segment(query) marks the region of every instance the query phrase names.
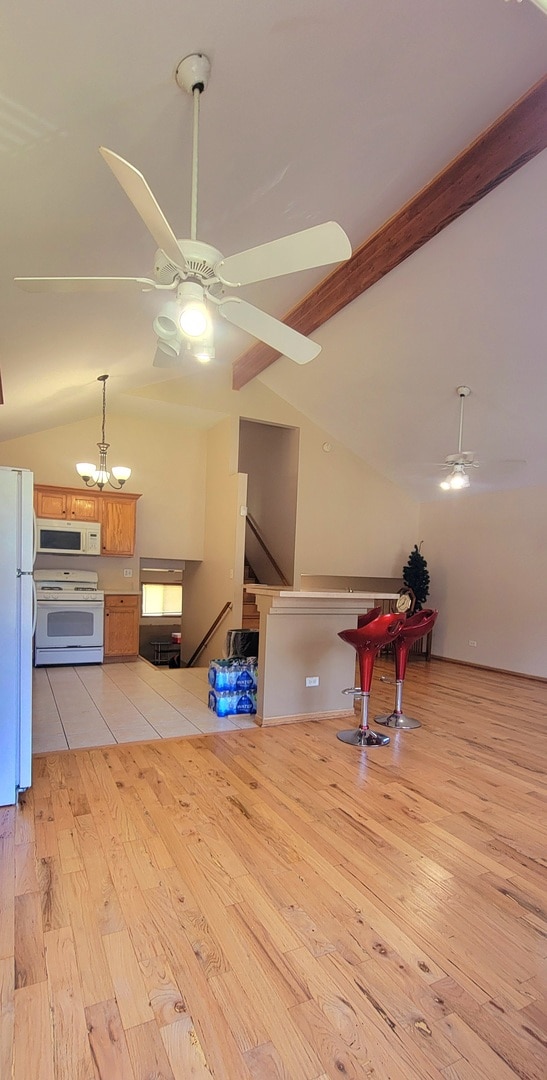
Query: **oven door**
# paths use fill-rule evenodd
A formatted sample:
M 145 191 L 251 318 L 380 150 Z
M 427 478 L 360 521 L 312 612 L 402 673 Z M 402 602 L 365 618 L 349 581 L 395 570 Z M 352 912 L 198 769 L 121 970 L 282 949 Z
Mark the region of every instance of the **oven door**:
M 35 637 L 35 649 L 80 649 L 102 647 L 104 635 L 104 605 L 102 601 L 47 601 L 39 600 L 37 604 L 37 615 Z

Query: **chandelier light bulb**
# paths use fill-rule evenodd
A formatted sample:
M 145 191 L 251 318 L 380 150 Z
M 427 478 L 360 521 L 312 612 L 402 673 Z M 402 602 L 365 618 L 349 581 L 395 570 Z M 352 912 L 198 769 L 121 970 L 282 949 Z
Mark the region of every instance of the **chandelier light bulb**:
M 131 469 L 127 467 L 121 466 L 114 466 L 112 469 L 112 474 L 117 481 L 123 482 L 127 481 L 131 474 Z
M 449 481 L 445 479 L 441 481 L 439 486 L 444 490 L 446 491 L 450 490 L 451 485 Z
M 465 485 L 465 478 L 462 474 L 458 472 L 451 477 L 450 484 L 451 488 L 457 490 L 463 488 Z
M 88 462 L 77 463 L 76 467 L 78 474 L 85 480 L 91 479 L 94 475 L 96 471 L 96 465 Z

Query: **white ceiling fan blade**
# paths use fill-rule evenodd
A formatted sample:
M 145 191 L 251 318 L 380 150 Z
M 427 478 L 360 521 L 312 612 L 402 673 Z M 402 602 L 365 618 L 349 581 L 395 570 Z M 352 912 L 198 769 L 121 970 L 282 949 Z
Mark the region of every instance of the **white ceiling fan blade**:
M 158 245 L 177 266 L 185 271 L 186 265 L 185 260 L 174 234 L 144 177 L 137 169 L 118 155 L 106 148 L 100 146 L 100 153 L 112 171 L 149 231 Z
M 62 292 L 93 291 L 97 292 L 108 291 L 147 291 L 157 288 L 157 284 L 151 279 L 144 278 L 114 277 L 54 277 L 32 278 L 17 277 L 14 280 L 18 287 L 28 292 Z
M 277 351 L 299 364 L 306 364 L 317 356 L 321 350 L 321 346 L 280 321 L 245 301 L 235 298 L 230 298 L 219 302 L 220 313 L 229 321 L 269 345 Z
M 350 242 L 343 229 L 336 222 L 327 222 L 244 251 L 221 260 L 215 268 L 216 274 L 224 284 L 234 287 L 259 281 L 348 259 L 352 253 Z

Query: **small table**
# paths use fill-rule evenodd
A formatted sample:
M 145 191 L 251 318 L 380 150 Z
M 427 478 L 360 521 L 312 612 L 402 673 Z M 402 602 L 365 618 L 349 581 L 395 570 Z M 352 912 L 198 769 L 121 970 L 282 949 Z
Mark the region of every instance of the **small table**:
M 153 663 L 157 666 L 168 663 L 170 658 L 180 654 L 180 644 L 176 644 L 170 641 L 151 641 L 150 643 L 154 650 Z

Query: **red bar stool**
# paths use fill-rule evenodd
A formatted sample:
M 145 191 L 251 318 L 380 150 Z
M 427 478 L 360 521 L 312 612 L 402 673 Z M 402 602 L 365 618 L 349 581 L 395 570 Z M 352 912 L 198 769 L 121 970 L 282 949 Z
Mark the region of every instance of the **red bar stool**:
M 359 615 L 357 624 L 359 629 L 377 618 L 382 612 L 381 606 L 378 606 L 371 609 L 363 615 Z
M 390 741 L 388 736 L 372 731 L 368 725 L 368 711 L 374 661 L 377 654 L 382 647 L 397 636 L 405 621 L 405 617 L 397 613 L 381 615 L 357 628 L 341 631 L 338 636 L 355 648 L 358 656 L 360 675 L 360 687 L 348 689 L 342 692 L 352 694 L 361 701 L 361 719 L 359 727 L 337 733 L 337 738 L 346 743 L 361 747 L 365 746 L 384 745 Z M 366 619 L 366 615 L 360 618 Z
M 431 632 L 439 611 L 431 609 L 423 609 L 405 620 L 398 636 L 394 642 L 396 677 L 396 692 L 395 709 L 391 714 L 375 717 L 375 722 L 398 730 L 408 730 L 421 727 L 421 723 L 416 719 L 406 716 L 402 711 L 402 693 L 408 655 L 413 642 Z

